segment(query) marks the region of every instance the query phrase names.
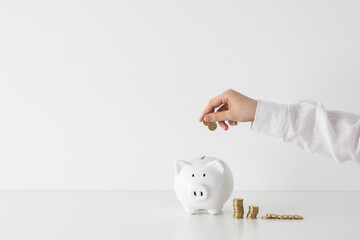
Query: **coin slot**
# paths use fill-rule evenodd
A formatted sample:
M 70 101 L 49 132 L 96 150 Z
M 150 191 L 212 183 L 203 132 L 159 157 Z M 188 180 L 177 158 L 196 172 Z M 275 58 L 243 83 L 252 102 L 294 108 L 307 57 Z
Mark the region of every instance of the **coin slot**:
M 197 196 L 196 193 L 196 191 L 194 191 L 194 195 Z
M 194 174 L 192 174 L 192 177 L 194 177 Z
M 203 192 L 201 190 L 200 195 L 203 196 Z
M 204 177 L 207 175 L 204 173 L 203 176 Z
M 201 160 L 205 159 L 205 156 L 203 156 L 202 155 Z

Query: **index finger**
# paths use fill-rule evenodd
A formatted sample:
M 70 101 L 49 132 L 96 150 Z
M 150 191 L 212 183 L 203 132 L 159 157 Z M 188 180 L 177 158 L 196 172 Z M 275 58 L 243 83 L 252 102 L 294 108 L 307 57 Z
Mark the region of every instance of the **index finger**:
M 221 106 L 224 102 L 224 94 L 221 94 L 211 99 L 207 105 L 204 109 L 202 113 L 200 118 L 199 119 L 200 122 L 204 120 L 203 119 L 206 114 L 214 112 L 217 107 Z

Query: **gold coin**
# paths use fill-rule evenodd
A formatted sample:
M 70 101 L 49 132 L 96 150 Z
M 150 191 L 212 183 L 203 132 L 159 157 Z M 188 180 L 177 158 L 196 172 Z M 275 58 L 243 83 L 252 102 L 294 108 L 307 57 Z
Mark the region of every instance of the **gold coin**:
M 272 214 L 271 216 L 274 220 L 275 218 L 276 220 L 277 216 L 276 214 Z
M 234 200 L 233 205 L 233 207 L 238 209 L 242 209 L 240 210 L 244 211 L 243 208 L 243 203 L 241 202 L 235 202 Z
M 206 126 L 210 125 L 209 124 L 209 122 L 202 121 L 204 122 L 202 123 Z
M 264 217 L 260 217 L 263 219 L 271 219 L 267 216 L 262 216 Z
M 287 219 L 294 219 L 292 215 L 287 215 Z
M 304 218 L 302 216 L 298 215 L 294 215 L 295 219 L 303 220 L 302 219 Z
M 210 122 L 208 126 L 208 129 L 212 131 L 213 131 L 217 128 L 217 124 L 214 122 Z
M 233 216 L 234 219 L 243 219 L 243 215 L 239 215 L 235 214 Z
M 267 215 L 265 216 L 270 218 L 272 214 L 265 214 Z

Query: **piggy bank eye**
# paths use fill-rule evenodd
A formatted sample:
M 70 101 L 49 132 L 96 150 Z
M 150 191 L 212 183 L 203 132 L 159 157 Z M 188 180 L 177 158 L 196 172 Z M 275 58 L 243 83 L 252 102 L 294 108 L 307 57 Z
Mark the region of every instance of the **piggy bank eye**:
M 203 176 L 204 177 L 207 175 L 204 173 Z
M 194 174 L 192 174 L 192 177 L 194 177 Z

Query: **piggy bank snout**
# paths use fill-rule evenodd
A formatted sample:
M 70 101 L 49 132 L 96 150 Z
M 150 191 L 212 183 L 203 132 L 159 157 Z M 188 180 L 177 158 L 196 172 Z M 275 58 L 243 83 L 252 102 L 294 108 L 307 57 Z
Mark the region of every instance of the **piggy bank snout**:
M 196 201 L 202 201 L 207 199 L 209 194 L 209 192 L 207 188 L 204 184 L 195 184 L 197 185 L 190 186 L 189 189 L 189 195 L 190 199 L 192 199 Z

